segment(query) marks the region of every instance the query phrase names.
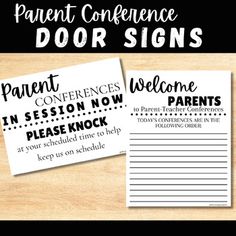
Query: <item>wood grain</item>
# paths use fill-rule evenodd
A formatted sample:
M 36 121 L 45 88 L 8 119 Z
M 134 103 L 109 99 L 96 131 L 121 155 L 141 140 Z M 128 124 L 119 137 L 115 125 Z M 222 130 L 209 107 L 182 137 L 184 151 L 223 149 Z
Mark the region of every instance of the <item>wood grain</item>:
M 232 187 L 233 207 L 228 208 L 126 208 L 125 199 L 125 157 L 124 155 L 78 164 L 71 165 L 14 177 L 10 174 L 3 136 L 0 130 L 0 219 L 236 219 L 236 208 L 234 204 L 235 200 L 236 190 L 234 180 Z M 123 69 L 164 70 L 230 70 L 236 75 L 236 54 L 0 54 L 0 79 L 4 79 L 17 76 L 43 71 L 107 58 L 118 57 L 122 58 Z M 235 148 L 235 97 L 233 93 L 233 115 L 232 119 L 233 133 L 232 144 Z M 232 172 L 235 173 L 235 158 L 233 151 L 232 158 Z M 232 92 L 236 91 L 236 82 L 233 77 L 233 85 Z

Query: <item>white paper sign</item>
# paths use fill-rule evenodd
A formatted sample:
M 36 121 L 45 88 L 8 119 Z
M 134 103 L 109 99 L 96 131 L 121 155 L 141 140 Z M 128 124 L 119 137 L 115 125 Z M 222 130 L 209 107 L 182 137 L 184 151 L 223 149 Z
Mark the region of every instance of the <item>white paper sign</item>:
M 127 206 L 135 207 L 146 206 L 174 207 L 185 206 L 225 207 L 231 205 L 231 73 L 226 71 L 127 71 L 127 95 L 129 118 L 128 126 L 129 142 L 127 153 Z
M 124 126 L 124 110 L 126 105 L 124 102 L 124 85 L 119 58 L 105 60 L 39 73 L 0 81 L 0 113 L 2 128 L 9 160 L 11 172 L 14 175 L 58 166 L 90 160 L 119 154 L 125 151 Z

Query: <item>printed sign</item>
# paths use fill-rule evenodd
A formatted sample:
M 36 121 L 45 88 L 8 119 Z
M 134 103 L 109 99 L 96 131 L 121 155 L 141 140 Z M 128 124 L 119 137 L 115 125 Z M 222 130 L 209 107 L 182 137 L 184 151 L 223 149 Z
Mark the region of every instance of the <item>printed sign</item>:
M 110 156 L 119 154 L 125 151 L 124 128 L 124 110 L 126 105 L 124 95 L 124 85 L 119 58 L 100 61 L 44 72 L 0 81 L 0 115 L 5 142 L 10 164 L 11 172 L 14 175 L 49 168 L 74 163 Z
M 226 207 L 231 205 L 231 76 L 230 72 L 223 71 L 130 71 L 127 74 L 127 84 L 129 121 L 127 126 L 129 134 L 129 143 L 127 151 L 127 205 L 132 207 L 149 206 L 171 207 L 186 206 Z

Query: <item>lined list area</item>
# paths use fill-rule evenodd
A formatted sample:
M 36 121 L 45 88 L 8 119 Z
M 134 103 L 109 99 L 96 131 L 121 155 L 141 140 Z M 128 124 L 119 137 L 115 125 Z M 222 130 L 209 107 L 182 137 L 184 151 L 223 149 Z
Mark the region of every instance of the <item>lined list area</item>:
M 151 133 L 130 133 L 129 147 L 128 170 L 128 189 L 127 194 L 129 206 L 225 206 L 230 206 L 230 150 L 229 133 Z

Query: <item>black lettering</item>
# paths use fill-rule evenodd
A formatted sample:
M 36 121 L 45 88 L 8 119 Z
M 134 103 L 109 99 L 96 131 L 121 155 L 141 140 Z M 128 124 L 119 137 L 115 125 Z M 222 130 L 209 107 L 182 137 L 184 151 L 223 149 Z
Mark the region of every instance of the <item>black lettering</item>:
M 153 79 L 152 81 L 143 82 L 145 81 L 141 78 L 139 78 L 137 82 L 134 82 L 134 78 L 131 78 L 130 83 L 130 91 L 131 93 L 135 93 L 137 91 L 143 91 L 145 88 L 147 92 L 151 92 L 153 91 L 156 93 L 184 92 L 192 92 L 196 91 L 197 87 L 197 85 L 196 87 L 193 81 L 192 81 L 187 84 L 181 84 L 183 83 L 179 81 L 175 81 L 171 84 L 172 83 L 166 83 L 166 81 L 161 81 L 160 83 L 160 79 L 159 75 L 156 75 Z

